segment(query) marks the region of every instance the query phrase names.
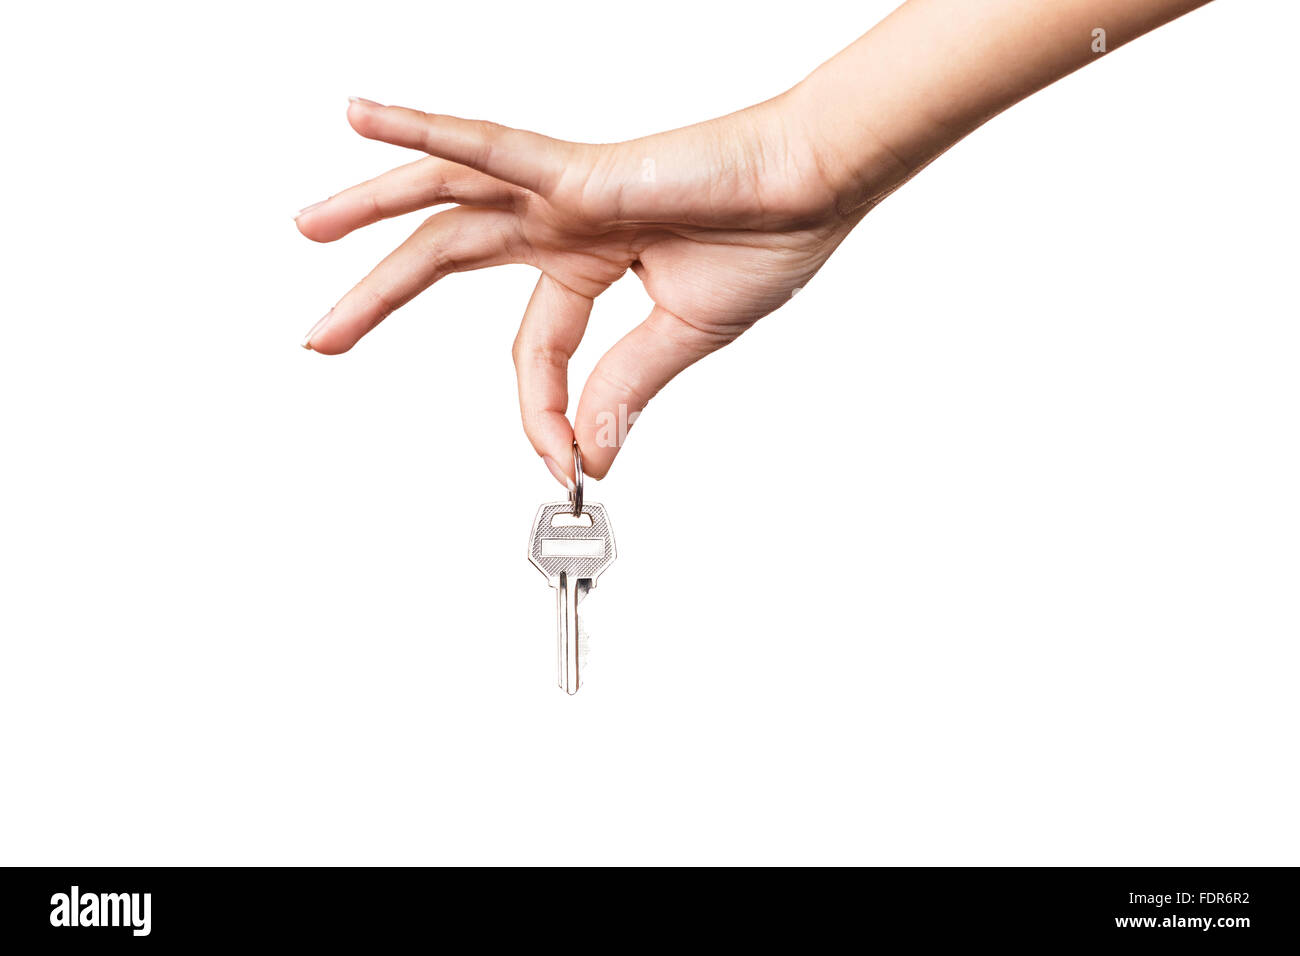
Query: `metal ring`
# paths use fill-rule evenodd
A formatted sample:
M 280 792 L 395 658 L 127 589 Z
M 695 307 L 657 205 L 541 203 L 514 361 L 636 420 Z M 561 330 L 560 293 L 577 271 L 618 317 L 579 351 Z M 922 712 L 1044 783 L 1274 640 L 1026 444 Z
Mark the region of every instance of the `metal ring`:
M 569 495 L 570 501 L 573 507 L 573 514 L 576 518 L 582 514 L 583 502 L 583 474 L 581 453 L 576 439 L 573 444 L 574 465 L 576 482 L 574 488 L 570 490 Z

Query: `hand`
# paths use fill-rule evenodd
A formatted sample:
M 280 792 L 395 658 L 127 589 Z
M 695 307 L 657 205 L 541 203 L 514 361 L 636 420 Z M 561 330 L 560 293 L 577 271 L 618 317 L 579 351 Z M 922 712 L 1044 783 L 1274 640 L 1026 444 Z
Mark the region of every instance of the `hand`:
M 676 373 L 735 338 L 806 283 L 868 209 L 976 127 L 1027 95 L 1206 0 L 989 0 L 908 0 L 882 22 L 781 97 L 717 120 L 621 144 L 578 145 L 504 127 L 353 100 L 347 118 L 361 135 L 431 154 L 309 208 L 296 219 L 304 236 L 329 242 L 376 220 L 447 202 L 457 207 L 432 216 L 313 328 L 303 345 L 323 353 L 343 353 L 391 312 L 449 273 L 508 263 L 530 263 L 542 272 L 520 328 L 514 349 L 525 432 L 559 481 L 572 480 L 571 443 L 576 433 L 588 474 L 603 477 L 618 450 L 601 421 L 629 421 Z M 567 419 L 567 362 L 581 340 L 595 297 L 631 268 L 655 303 L 650 315 L 602 358 L 583 389 L 572 429 Z
M 328 355 L 345 352 L 393 311 L 450 273 L 510 263 L 528 263 L 542 272 L 513 345 L 524 431 L 558 480 L 572 478 L 571 444 L 577 434 L 587 475 L 604 477 L 618 451 L 615 423 L 633 418 L 670 379 L 788 301 L 816 272 L 868 207 L 841 213 L 841 189 L 831 156 L 819 155 L 786 96 L 710 122 L 615 145 L 577 144 L 486 123 L 352 100 L 347 119 L 360 135 L 431 154 L 300 212 L 297 226 L 308 239 L 330 242 L 372 222 L 440 204 L 457 204 L 430 217 L 313 328 L 303 346 Z M 583 389 L 572 428 L 568 420 L 567 363 L 583 336 L 594 299 L 631 268 L 655 303 L 648 317 L 601 358 Z

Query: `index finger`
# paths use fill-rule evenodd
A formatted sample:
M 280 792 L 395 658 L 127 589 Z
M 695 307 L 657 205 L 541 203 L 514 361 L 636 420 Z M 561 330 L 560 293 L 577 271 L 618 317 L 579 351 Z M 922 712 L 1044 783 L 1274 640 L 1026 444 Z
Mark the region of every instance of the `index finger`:
M 521 413 L 525 432 L 539 455 L 543 456 L 555 477 L 567 485 L 575 479 L 571 452 L 574 432 L 566 416 L 568 401 L 567 363 L 581 341 L 593 304 L 592 299 L 582 296 L 543 273 L 530 300 L 514 344 L 513 352 L 517 373 Z

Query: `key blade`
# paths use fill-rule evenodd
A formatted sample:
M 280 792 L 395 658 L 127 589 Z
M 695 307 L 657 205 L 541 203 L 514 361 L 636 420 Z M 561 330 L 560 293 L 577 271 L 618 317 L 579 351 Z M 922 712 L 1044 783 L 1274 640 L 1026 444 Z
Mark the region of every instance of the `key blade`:
M 582 638 L 577 605 L 586 591 L 583 581 L 569 578 L 566 573 L 561 572 L 557 591 L 557 685 L 569 695 L 576 694 L 580 687 L 582 658 Z

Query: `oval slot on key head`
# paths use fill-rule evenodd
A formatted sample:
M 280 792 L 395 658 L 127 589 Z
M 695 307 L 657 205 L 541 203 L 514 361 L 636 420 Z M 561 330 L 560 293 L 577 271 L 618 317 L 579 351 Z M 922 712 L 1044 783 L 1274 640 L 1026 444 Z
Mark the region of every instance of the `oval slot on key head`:
M 588 513 L 584 513 L 576 515 L 566 512 L 554 514 L 551 520 L 551 528 L 570 527 L 592 527 L 592 516 Z

